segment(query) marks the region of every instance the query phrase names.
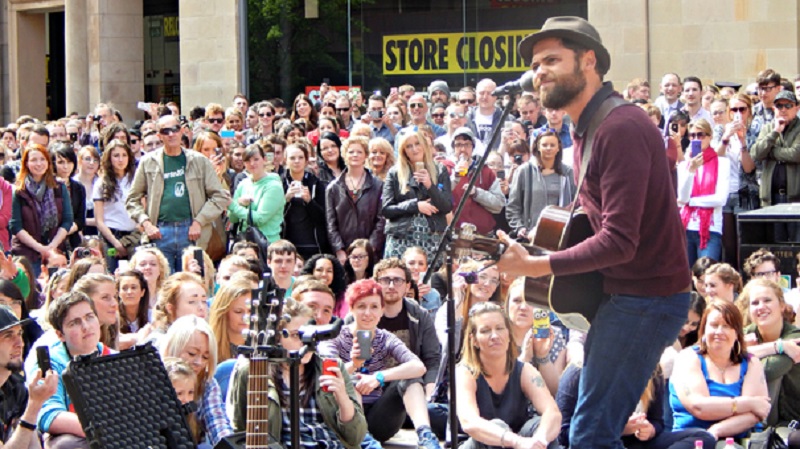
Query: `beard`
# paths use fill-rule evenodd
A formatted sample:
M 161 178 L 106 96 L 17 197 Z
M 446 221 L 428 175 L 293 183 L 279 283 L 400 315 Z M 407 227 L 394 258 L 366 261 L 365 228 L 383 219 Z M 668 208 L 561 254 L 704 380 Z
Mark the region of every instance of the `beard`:
M 571 74 L 554 76 L 552 79 L 555 83 L 549 90 L 544 90 L 539 87 L 541 101 L 543 106 L 550 109 L 562 109 L 569 105 L 586 87 L 586 79 L 584 74 L 580 70 L 576 60 L 575 70 Z
M 21 360 L 8 361 L 5 367 L 8 371 L 12 372 L 19 372 L 23 369 L 23 364 Z

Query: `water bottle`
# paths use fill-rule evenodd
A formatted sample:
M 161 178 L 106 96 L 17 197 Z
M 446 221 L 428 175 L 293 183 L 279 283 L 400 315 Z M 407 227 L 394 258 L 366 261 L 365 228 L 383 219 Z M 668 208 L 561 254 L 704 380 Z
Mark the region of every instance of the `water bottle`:
M 696 440 L 694 444 L 695 449 L 703 449 L 704 445 L 702 440 Z
M 734 441 L 734 438 L 730 437 L 729 437 L 727 438 L 726 439 L 726 443 L 724 447 L 724 449 L 736 449 Z

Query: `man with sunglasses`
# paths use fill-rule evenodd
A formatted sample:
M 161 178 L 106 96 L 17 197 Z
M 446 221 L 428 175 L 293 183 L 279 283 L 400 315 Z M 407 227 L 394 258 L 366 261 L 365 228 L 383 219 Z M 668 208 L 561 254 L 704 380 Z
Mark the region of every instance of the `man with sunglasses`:
M 372 132 L 371 138 L 382 137 L 392 144 L 394 144 L 394 138 L 400 128 L 390 120 L 389 116 L 385 114 L 385 105 L 386 101 L 384 97 L 380 95 L 371 95 L 368 100 L 367 112 L 365 115 L 369 118 L 369 122 Z
M 218 134 L 224 125 L 225 117 L 225 111 L 221 105 L 215 103 L 211 103 L 206 106 L 205 115 L 204 119 L 207 125 L 209 130 L 214 132 Z
M 346 95 L 340 95 L 336 100 L 335 105 L 336 111 L 341 120 L 343 124 L 343 129 L 345 129 L 349 132 L 351 131 L 355 121 L 352 120 L 352 105 L 349 99 Z
M 774 98 L 774 119 L 763 126 L 755 143 L 750 149 L 751 156 L 757 162 L 761 162 L 763 169 L 760 186 L 761 206 L 767 206 L 800 201 L 800 121 L 797 117 L 798 103 L 793 92 L 782 90 Z M 795 223 L 775 223 L 775 242 L 800 242 L 800 226 Z
M 442 127 L 429 120 L 427 115 L 428 111 L 428 105 L 423 95 L 419 93 L 415 93 L 410 99 L 408 105 L 409 113 L 411 120 L 410 126 L 419 126 L 427 124 L 433 131 L 436 138 L 446 134 L 446 130 Z
M 133 220 L 142 226 L 147 236 L 162 252 L 169 262 L 173 272 L 181 271 L 181 252 L 193 242 L 205 250 L 212 234 L 212 224 L 227 208 L 231 200 L 230 193 L 222 186 L 210 161 L 200 153 L 186 149 L 181 146 L 182 129 L 176 116 L 169 115 L 159 118 L 158 125 L 163 147 L 144 156 L 140 162 L 126 204 L 126 209 Z M 142 203 L 142 198 L 146 199 L 146 208 Z

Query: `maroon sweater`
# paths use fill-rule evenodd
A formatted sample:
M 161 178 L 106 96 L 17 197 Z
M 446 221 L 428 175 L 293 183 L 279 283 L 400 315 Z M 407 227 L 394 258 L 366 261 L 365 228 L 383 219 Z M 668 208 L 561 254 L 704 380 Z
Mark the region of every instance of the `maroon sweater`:
M 550 256 L 550 262 L 555 276 L 599 270 L 605 277 L 604 288 L 605 293 L 638 296 L 665 296 L 687 290 L 691 281 L 686 249 L 685 232 L 680 219 L 664 146 L 663 138 L 643 110 L 633 105 L 624 105 L 613 110 L 601 124 L 595 134 L 591 158 L 586 178 L 579 197 L 579 203 L 587 214 L 595 235 L 578 245 Z M 589 121 L 603 100 L 614 92 L 610 83 L 605 83 L 603 88 L 598 91 L 581 114 L 574 136 L 574 161 L 576 184 L 579 178 L 583 145 Z

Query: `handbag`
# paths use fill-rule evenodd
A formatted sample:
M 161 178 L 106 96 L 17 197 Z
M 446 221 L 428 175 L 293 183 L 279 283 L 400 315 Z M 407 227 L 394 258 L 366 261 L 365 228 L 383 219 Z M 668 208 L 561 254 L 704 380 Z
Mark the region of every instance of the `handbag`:
M 212 230 L 210 238 L 207 244 L 206 252 L 214 262 L 218 262 L 227 255 L 227 245 L 225 239 L 225 234 L 224 229 L 221 231 L 217 229 L 217 222 L 212 223 Z
M 762 432 L 752 434 L 749 440 L 748 449 L 788 449 L 787 445 L 782 438 L 777 432 L 775 426 L 769 426 Z
M 267 250 L 270 243 L 268 239 L 253 222 L 252 213 L 252 206 L 248 206 L 247 228 L 243 233 L 239 232 L 240 240 L 242 240 L 254 243 L 258 246 L 259 251 L 259 259 L 262 263 L 263 266 L 267 266 Z

